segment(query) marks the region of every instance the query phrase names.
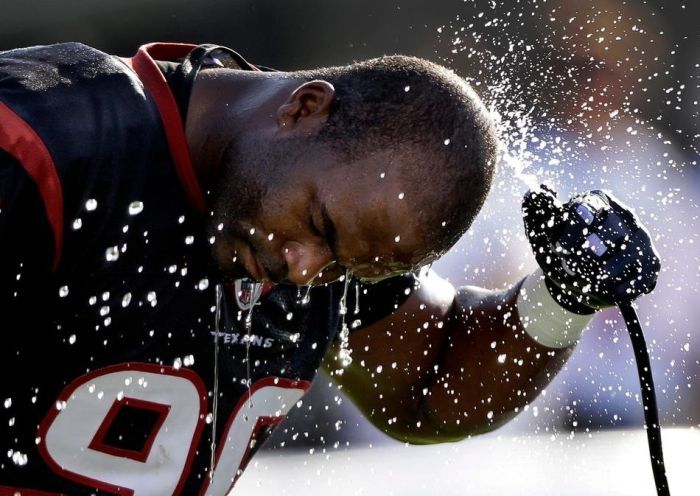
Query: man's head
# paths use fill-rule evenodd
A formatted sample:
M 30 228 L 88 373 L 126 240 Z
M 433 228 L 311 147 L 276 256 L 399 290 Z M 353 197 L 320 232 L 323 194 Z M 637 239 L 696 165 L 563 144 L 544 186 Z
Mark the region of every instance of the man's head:
M 274 88 L 266 102 L 278 100 L 254 120 L 263 124 L 238 130 L 221 158 L 221 168 L 213 197 L 212 233 L 215 237 L 215 254 L 220 265 L 236 276 L 242 268 L 253 277 L 304 284 L 328 281 L 348 270 L 361 277 L 374 278 L 415 269 L 438 258 L 466 231 L 483 203 L 489 189 L 495 165 L 496 141 L 494 125 L 479 98 L 464 81 L 440 66 L 417 58 L 390 56 L 342 67 L 266 75 L 268 87 Z

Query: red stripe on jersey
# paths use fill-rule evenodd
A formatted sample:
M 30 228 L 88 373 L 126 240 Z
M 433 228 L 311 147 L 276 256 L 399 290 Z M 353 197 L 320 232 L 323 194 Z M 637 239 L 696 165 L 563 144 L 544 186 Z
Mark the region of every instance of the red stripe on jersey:
M 63 227 L 63 200 L 61 184 L 52 158 L 45 144 L 32 127 L 11 109 L 0 101 L 0 147 L 14 157 L 34 180 L 44 203 L 47 217 L 54 235 L 55 247 L 53 265 L 54 271 L 61 259 Z
M 131 60 L 131 65 L 138 76 L 148 90 L 155 102 L 162 119 L 171 154 L 173 158 L 178 176 L 184 188 L 188 201 L 199 212 L 203 214 L 206 208 L 204 196 L 195 173 L 185 135 L 182 118 L 173 95 L 164 76 L 154 60 L 174 61 L 187 55 L 196 46 L 188 44 L 168 43 L 151 43 L 140 47 L 137 53 Z

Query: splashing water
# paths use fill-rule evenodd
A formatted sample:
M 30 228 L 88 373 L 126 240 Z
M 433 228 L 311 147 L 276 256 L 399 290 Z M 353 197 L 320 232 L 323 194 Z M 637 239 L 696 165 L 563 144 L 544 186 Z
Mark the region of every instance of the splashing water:
M 213 389 L 212 412 L 212 433 L 210 451 L 210 464 L 209 477 L 211 482 L 214 474 L 216 445 L 216 433 L 219 391 L 219 349 L 220 329 L 221 307 L 223 289 L 221 284 L 217 284 L 215 294 L 216 301 L 215 310 L 215 325 L 214 354 L 214 368 Z
M 217 284 L 215 296 L 216 300 L 215 311 L 215 322 L 214 361 L 213 395 L 212 408 L 212 433 L 210 449 L 210 468 L 209 473 L 210 481 L 213 476 L 215 464 L 216 442 L 216 430 L 218 414 L 219 382 L 219 355 L 220 347 L 219 343 L 221 335 L 221 308 L 223 297 L 223 288 L 222 284 Z M 256 305 L 262 292 L 262 282 L 244 280 L 241 284 L 249 286 L 243 289 L 249 291 L 251 299 L 244 321 L 245 335 L 245 353 L 246 375 L 246 384 L 248 391 L 248 401 L 249 407 L 252 406 L 251 400 L 252 394 L 251 388 L 252 384 L 252 378 L 250 362 L 250 346 L 252 331 L 252 321 L 254 308 Z
M 353 314 L 356 315 L 360 313 L 360 307 L 359 303 L 360 299 L 360 284 L 356 282 L 355 287 L 355 306 Z
M 301 304 L 304 305 L 308 305 L 310 302 L 310 295 L 312 287 L 313 286 L 308 286 L 305 291 L 304 295 L 301 299 Z
M 350 271 L 347 269 L 344 278 L 344 285 L 343 294 L 340 301 L 339 311 L 341 318 L 341 330 L 339 334 L 340 342 L 340 347 L 338 353 L 338 357 L 341 367 L 346 367 L 352 363 L 351 351 L 349 348 L 349 329 L 346 321 L 347 307 L 347 295 L 350 278 Z M 335 373 L 342 374 L 342 368 Z
M 540 184 L 536 175 L 531 171 L 534 158 L 532 152 L 528 150 L 528 142 L 532 133 L 533 125 L 531 121 L 531 113 L 534 107 L 527 112 L 516 111 L 505 108 L 503 116 L 499 111 L 495 103 L 491 103 L 489 110 L 495 121 L 500 145 L 498 157 L 498 162 L 509 168 L 515 177 L 523 182 L 528 189 L 536 189 Z
M 297 286 L 297 300 L 299 304 L 304 305 L 308 305 L 310 302 L 310 294 L 313 287 L 312 283 L 317 279 L 322 279 L 324 274 L 325 270 L 337 262 L 333 260 L 324 266 L 310 279 L 307 282 L 303 287 L 304 291 L 303 297 L 301 293 L 303 286 Z
M 252 394 L 251 387 L 252 385 L 250 359 L 250 347 L 252 331 L 252 321 L 254 309 L 262 292 L 262 283 L 255 281 L 248 281 L 250 296 L 251 294 L 251 301 L 244 322 L 246 337 L 245 341 L 246 349 L 245 364 L 246 362 L 246 383 L 248 390 L 248 400 L 250 401 Z
M 690 60 L 697 73 L 697 47 L 668 24 L 683 9 L 653 12 L 647 2 L 614 3 L 524 0 L 519 2 L 466 0 L 450 20 L 438 28 L 437 58 L 463 76 L 486 103 L 497 124 L 499 141 L 498 166 L 490 196 L 474 224 L 452 252 L 437 264 L 438 271 L 449 274 L 456 283 L 500 288 L 529 273 L 535 265 L 522 229 L 521 199 L 524 191 L 545 183 L 558 192 L 562 202 L 584 190 L 607 189 L 631 206 L 648 226 L 663 258 L 659 283 L 654 294 L 639 301 L 645 317 L 643 329 L 652 339 L 655 365 L 670 364 L 659 378 L 662 423 L 698 425 L 698 395 L 688 378 L 697 379 L 697 354 L 684 344 L 697 339 L 693 324 L 698 321 L 697 296 L 700 291 L 697 246 L 700 235 L 698 172 L 698 82 L 689 69 Z M 568 427 L 568 418 L 575 418 L 574 429 L 583 424 L 609 426 L 608 411 L 615 411 L 612 424 L 641 422 L 635 399 L 637 381 L 631 359 L 617 343 L 619 319 L 594 318 L 570 362 L 540 401 L 548 414 L 537 418 L 518 416 L 508 427 L 517 430 L 532 422 L 540 430 L 547 422 Z M 602 393 L 599 384 L 610 381 L 613 387 Z M 593 365 L 604 359 L 606 367 Z

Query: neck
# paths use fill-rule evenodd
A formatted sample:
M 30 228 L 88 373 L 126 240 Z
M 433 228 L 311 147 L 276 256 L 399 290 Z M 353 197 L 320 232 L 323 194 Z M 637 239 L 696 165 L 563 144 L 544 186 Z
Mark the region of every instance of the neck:
M 273 135 L 277 127 L 276 118 L 277 109 L 300 82 L 296 79 L 288 77 L 288 73 L 272 72 L 259 72 L 222 69 L 210 69 L 201 73 L 197 78 L 192 89 L 185 128 L 187 141 L 198 180 L 206 196 L 216 179 L 226 153 L 246 133 L 266 134 Z

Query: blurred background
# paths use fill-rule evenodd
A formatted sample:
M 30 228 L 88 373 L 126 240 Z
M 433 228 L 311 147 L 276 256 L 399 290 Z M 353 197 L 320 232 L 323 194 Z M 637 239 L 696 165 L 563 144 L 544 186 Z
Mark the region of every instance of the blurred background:
M 545 181 L 555 187 L 563 199 L 586 189 L 607 188 L 635 209 L 651 231 L 664 262 L 657 290 L 638 304 L 650 348 L 664 426 L 700 426 L 700 223 L 699 118 L 700 80 L 700 2 L 693 0 L 432 0 L 331 0 L 91 0 L 27 0 L 4 3 L 0 24 L 0 49 L 73 40 L 119 55 L 131 55 L 140 44 L 151 41 L 213 42 L 233 47 L 252 62 L 286 70 L 344 64 L 393 52 L 414 55 L 442 63 L 470 81 L 500 121 L 502 146 L 499 170 L 492 194 L 472 229 L 434 268 L 456 285 L 471 284 L 494 288 L 513 283 L 536 268 L 521 226 L 520 199 L 530 185 Z M 596 316 L 570 362 L 542 396 L 498 433 L 525 436 L 546 433 L 556 436 L 641 425 L 642 416 L 636 371 L 623 322 L 616 311 L 608 310 Z M 264 449 L 321 451 L 394 443 L 364 421 L 327 377 L 320 375 L 309 394 Z

